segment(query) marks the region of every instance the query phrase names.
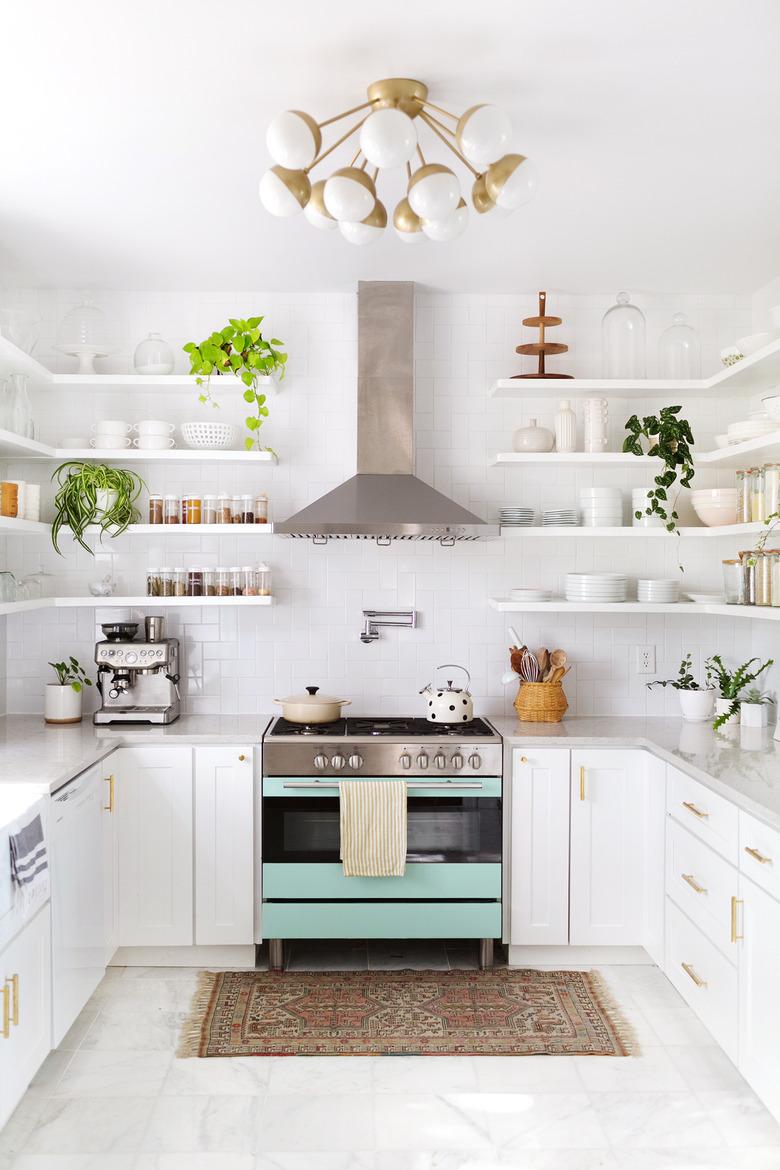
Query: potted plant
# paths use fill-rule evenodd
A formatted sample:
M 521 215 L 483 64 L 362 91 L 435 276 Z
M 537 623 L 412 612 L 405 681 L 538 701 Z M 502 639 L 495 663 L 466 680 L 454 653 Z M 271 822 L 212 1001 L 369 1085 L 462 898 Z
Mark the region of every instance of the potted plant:
M 211 375 L 236 375 L 246 387 L 242 398 L 255 409 L 244 421 L 250 433 L 245 439 L 245 450 L 260 449 L 259 432 L 268 413 L 265 394 L 258 391 L 260 385 L 269 385 L 275 375 L 281 381 L 284 377 L 288 355 L 280 349 L 285 343 L 276 338 L 268 340 L 263 337 L 260 328 L 263 316 L 244 319 L 230 319 L 227 326 L 214 332 L 199 344 L 188 342 L 183 348 L 190 358 L 190 373 L 198 375 L 197 384 L 203 388 L 199 398 L 200 403 L 220 406 L 211 395 Z
M 754 657 L 731 671 L 724 664 L 719 655 L 714 655 L 704 663 L 709 676 L 716 679 L 718 691 L 716 702 L 716 718 L 712 726 L 717 730 L 728 723 L 739 723 L 740 696 L 745 687 L 756 680 L 774 662 L 771 658 L 751 672 L 750 667 L 760 660 Z
M 762 692 L 756 687 L 750 687 L 741 698 L 740 709 L 740 720 L 743 727 L 760 728 L 767 726 L 768 720 L 767 706 L 771 701 L 771 696 L 766 692 Z
M 84 686 L 91 686 L 92 683 L 76 659 L 70 656 L 67 662 L 49 662 L 57 677 L 58 682 L 46 684 L 45 693 L 45 722 L 57 724 L 79 723 L 82 718 L 82 691 Z
M 712 712 L 715 689 L 709 685 L 709 672 L 707 672 L 705 686 L 698 683 L 692 673 L 692 655 L 689 651 L 681 661 L 677 678 L 668 680 L 656 680 L 645 685 L 650 689 L 659 686 L 665 688 L 669 686 L 676 690 L 679 695 L 683 719 L 692 722 L 701 722 L 707 720 Z
M 59 466 L 52 475 L 58 486 L 55 496 L 55 517 L 52 525 L 51 538 L 55 550 L 62 555 L 58 543 L 58 536 L 63 527 L 69 528 L 75 540 L 91 555 L 92 551 L 83 538 L 88 525 L 98 524 L 102 535 L 120 536 L 132 524 L 141 519 L 135 504 L 145 483 L 135 472 L 81 461 L 69 461 Z
M 678 405 L 661 408 L 659 415 L 644 416 L 641 420 L 633 414 L 625 424 L 628 434 L 623 443 L 623 452 L 641 456 L 646 454 L 660 458 L 664 465 L 663 471 L 654 479 L 655 487 L 648 491 L 645 515 L 660 515 L 668 532 L 678 532 L 676 502 L 681 488 L 690 486 L 694 475 L 693 456 L 691 450 L 694 439 L 689 423 L 683 418 L 677 418 L 682 408 Z M 669 504 L 669 494 L 679 478 L 679 483 L 674 493 L 674 499 Z M 638 511 L 634 514 L 639 519 L 643 513 Z M 643 450 L 643 439 L 648 450 Z

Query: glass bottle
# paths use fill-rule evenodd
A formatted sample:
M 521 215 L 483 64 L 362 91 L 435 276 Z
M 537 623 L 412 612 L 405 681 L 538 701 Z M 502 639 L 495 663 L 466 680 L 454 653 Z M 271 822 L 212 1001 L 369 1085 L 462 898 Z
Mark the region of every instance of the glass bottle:
M 687 323 L 686 315 L 682 313 L 674 313 L 671 325 L 661 335 L 659 341 L 659 372 L 661 378 L 679 380 L 700 378 L 701 372 L 701 347 L 698 332 Z
M 626 292 L 620 292 L 617 297 L 617 303 L 606 312 L 602 320 L 602 373 L 604 378 L 642 379 L 646 377 L 646 331 L 645 318 L 640 309 L 630 303 L 630 295 Z
M 750 471 L 740 470 L 736 470 L 736 477 L 737 499 L 737 514 L 736 519 L 737 523 L 749 523 L 751 519 L 751 514 Z

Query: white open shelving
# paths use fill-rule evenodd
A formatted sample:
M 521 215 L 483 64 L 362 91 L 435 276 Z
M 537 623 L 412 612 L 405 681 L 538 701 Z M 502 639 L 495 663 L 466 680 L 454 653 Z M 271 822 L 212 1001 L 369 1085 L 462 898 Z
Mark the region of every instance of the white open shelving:
M 222 536 L 249 535 L 262 537 L 273 534 L 273 524 L 155 524 L 139 523 L 131 525 L 118 537 L 109 536 L 110 540 L 121 539 L 127 536 L 148 535 L 177 538 L 207 536 Z M 85 535 L 97 537 L 100 533 L 99 526 L 89 526 Z
M 74 460 L 91 460 L 109 464 L 141 462 L 146 463 L 230 463 L 275 465 L 279 460 L 271 451 L 173 448 L 165 450 L 113 449 L 105 450 L 93 448 L 59 448 L 4 430 L 0 430 L 0 458 L 30 459 L 63 462 Z
M 749 606 L 718 604 L 702 604 L 687 602 L 656 604 L 633 601 L 618 603 L 569 602 L 562 598 L 541 602 L 526 602 L 501 597 L 488 599 L 491 608 L 503 613 L 602 613 L 643 614 L 677 614 L 683 616 L 722 616 L 741 619 L 780 621 L 780 607 Z
M 675 536 L 662 527 L 636 527 L 628 525 L 604 527 L 570 526 L 545 526 L 539 525 L 530 527 L 512 526 L 501 527 L 501 536 L 511 540 L 522 540 L 527 538 L 570 537 L 590 539 L 603 538 L 644 539 L 671 539 Z M 680 527 L 679 532 L 681 537 L 690 537 L 710 539 L 723 538 L 746 537 L 760 533 L 765 527 L 762 523 L 721 525 L 716 527 L 696 526 Z
M 114 595 L 107 597 L 79 596 L 49 597 L 26 601 L 8 602 L 0 603 L 0 616 L 34 610 L 64 608 L 141 608 L 145 609 L 211 607 L 246 607 L 271 606 L 274 602 L 274 596 L 182 597 L 151 597 L 144 595 Z
M 655 456 L 635 456 L 621 452 L 553 452 L 539 453 L 502 452 L 495 455 L 492 466 L 520 467 L 533 465 L 592 466 L 601 468 L 659 464 Z M 694 454 L 694 465 L 699 468 L 745 468 L 755 462 L 759 463 L 780 461 L 780 429 L 759 438 L 717 449 Z
M 0 516 L 0 536 L 21 536 L 25 537 L 36 536 L 49 536 L 51 531 L 51 525 L 47 523 L 16 518 L 12 517 Z

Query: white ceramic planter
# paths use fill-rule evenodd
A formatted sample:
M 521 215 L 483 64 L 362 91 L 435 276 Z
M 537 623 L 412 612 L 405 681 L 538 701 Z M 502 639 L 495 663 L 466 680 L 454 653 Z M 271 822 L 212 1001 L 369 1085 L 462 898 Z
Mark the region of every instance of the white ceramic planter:
M 109 511 L 116 505 L 118 494 L 116 490 L 110 490 L 98 489 L 96 492 L 96 503 L 97 519 L 99 520 L 105 512 Z
M 712 714 L 715 695 L 714 688 L 698 690 L 678 690 L 683 719 L 692 722 L 701 722 L 709 719 Z
M 74 690 L 70 685 L 62 686 L 58 684 L 47 684 L 45 688 L 45 719 L 46 723 L 65 724 L 81 722 L 82 717 L 82 694 Z
M 718 717 L 727 713 L 732 705 L 732 700 L 726 699 L 718 696 L 715 701 L 715 712 Z M 740 720 L 740 709 L 738 708 L 720 727 L 739 724 Z
M 767 704 L 751 703 L 741 703 L 740 712 L 740 719 L 742 727 L 755 728 L 761 728 L 767 726 L 768 720 L 768 713 Z

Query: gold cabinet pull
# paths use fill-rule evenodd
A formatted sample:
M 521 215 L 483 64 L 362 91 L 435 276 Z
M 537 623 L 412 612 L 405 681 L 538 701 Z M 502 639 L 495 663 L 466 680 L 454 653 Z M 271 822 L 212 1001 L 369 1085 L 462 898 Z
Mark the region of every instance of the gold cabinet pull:
M 771 864 L 773 860 L 769 857 L 764 855 L 756 848 L 744 846 L 744 851 L 753 858 L 760 864 Z
M 524 764 L 528 763 L 528 758 L 525 756 L 521 756 L 519 760 L 520 764 Z
M 11 1011 L 11 1021 L 14 1026 L 19 1026 L 19 1005 L 20 1001 L 19 986 L 19 974 L 14 974 L 10 979 L 11 987 L 12 1004 Z
M 9 1038 L 10 1034 L 10 1003 L 11 995 L 8 983 L 6 982 L 1 989 L 3 998 L 2 1013 L 2 1038 Z
M 701 978 L 690 964 L 686 963 L 681 963 L 682 968 L 698 988 L 705 988 L 708 986 L 706 981 Z
M 743 935 L 738 933 L 738 907 L 742 904 L 742 900 L 735 896 L 731 896 L 731 930 L 730 937 L 733 944 L 743 939 Z
M 109 786 L 109 793 L 108 804 L 104 807 L 104 811 L 114 812 L 115 806 L 115 778 L 112 773 L 109 777 L 105 778 Z
M 579 771 L 579 797 L 580 801 L 585 801 L 585 776 L 586 770 L 584 765 L 581 765 Z
M 705 894 L 708 892 L 706 888 L 702 886 L 694 879 L 693 875 L 682 873 L 681 878 L 698 894 Z
M 688 810 L 699 819 L 707 819 L 710 814 L 699 809 L 691 802 L 683 801 L 682 806 Z
M 238 758 L 240 762 L 244 762 L 246 759 L 246 755 L 244 754 L 239 754 Z

